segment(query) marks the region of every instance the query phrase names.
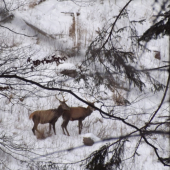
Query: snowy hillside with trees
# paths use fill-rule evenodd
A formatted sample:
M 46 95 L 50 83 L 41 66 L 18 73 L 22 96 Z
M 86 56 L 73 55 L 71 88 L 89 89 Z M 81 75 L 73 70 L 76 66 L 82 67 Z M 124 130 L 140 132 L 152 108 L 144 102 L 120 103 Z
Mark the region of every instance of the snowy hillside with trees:
M 1 100 L 0 107 L 0 169 L 21 170 L 49 170 L 53 169 L 60 170 L 109 170 L 113 169 L 132 170 L 168 170 L 170 166 L 170 142 L 169 138 L 170 130 L 169 90 L 170 24 L 170 4 L 168 0 L 153 0 L 149 1 L 145 0 L 30 0 L 1 0 L 0 5 L 0 96 Z M 50 124 L 55 126 L 56 136 L 53 128 L 49 131 Z M 62 128 L 67 128 L 68 132 L 64 133 Z M 35 111 L 42 111 L 32 114 L 31 119 L 28 117 Z M 38 122 L 37 131 L 34 123 Z

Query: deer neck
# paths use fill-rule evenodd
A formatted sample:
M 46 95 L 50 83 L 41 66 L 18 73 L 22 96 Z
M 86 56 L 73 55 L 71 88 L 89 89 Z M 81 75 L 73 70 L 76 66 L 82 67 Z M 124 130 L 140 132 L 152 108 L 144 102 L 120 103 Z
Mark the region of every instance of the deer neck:
M 61 114 L 64 112 L 64 108 L 63 110 L 62 106 L 59 106 L 57 109 L 58 113 L 62 113 Z
M 89 115 L 93 112 L 93 108 L 89 106 L 87 108 L 87 115 Z

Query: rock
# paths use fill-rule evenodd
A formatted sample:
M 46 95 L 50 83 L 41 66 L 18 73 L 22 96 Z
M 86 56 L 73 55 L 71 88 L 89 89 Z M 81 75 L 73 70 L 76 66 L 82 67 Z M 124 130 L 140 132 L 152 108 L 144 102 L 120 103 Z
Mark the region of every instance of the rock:
M 89 137 L 83 137 L 83 141 L 84 145 L 88 146 L 92 146 L 94 143 L 94 141 Z
M 155 53 L 155 58 L 159 60 L 161 59 L 160 51 L 154 51 Z

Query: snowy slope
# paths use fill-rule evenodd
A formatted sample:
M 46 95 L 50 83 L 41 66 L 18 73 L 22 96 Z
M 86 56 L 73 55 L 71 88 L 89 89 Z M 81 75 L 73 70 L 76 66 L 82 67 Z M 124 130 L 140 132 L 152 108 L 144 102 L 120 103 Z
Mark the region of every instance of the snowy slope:
M 32 36 L 30 37 L 14 34 L 7 30 L 3 30 L 5 35 L 8 36 L 8 44 L 12 46 L 21 47 L 30 45 L 33 50 L 38 51 L 38 54 L 33 56 L 33 59 L 42 59 L 48 55 L 55 54 L 62 57 L 61 51 L 71 57 L 57 67 L 53 64 L 46 66 L 42 66 L 42 71 L 49 67 L 55 70 L 45 74 L 54 76 L 64 69 L 75 69 L 82 59 L 81 55 L 83 55 L 89 44 L 97 35 L 97 31 L 107 24 L 107 20 L 118 14 L 127 1 L 125 0 L 120 1 L 112 0 L 101 1 L 103 0 L 90 1 L 86 0 L 81 3 L 78 1 L 68 1 L 46 0 L 38 5 L 32 0 L 25 0 L 23 6 L 13 11 L 14 17 L 11 23 L 4 23 L 5 26 L 20 33 Z M 90 136 L 95 139 L 102 139 L 114 136 L 126 135 L 132 129 L 128 129 L 125 125 L 115 120 L 108 120 L 103 118 L 98 111 L 94 111 L 91 116 L 87 117 L 83 122 L 83 126 L 82 135 L 78 135 L 77 121 L 70 122 L 68 126 L 70 137 L 63 135 L 61 127 L 62 121 L 61 117 L 56 123 L 56 135 L 52 132 L 48 134 L 48 125 L 39 125 L 37 129 L 41 129 L 43 136 L 34 136 L 32 132 L 33 122 L 28 118 L 31 113 L 36 110 L 54 108 L 58 107 L 59 103 L 55 98 L 50 96 L 53 92 L 44 91 L 48 98 L 40 98 L 35 96 L 32 98 L 29 97 L 24 100 L 22 105 L 17 104 L 13 105 L 6 99 L 1 99 L 0 130 L 0 134 L 13 137 L 13 142 L 19 144 L 26 146 L 31 149 L 34 153 L 29 155 L 30 159 L 26 158 L 21 158 L 34 164 L 37 161 L 53 162 L 58 163 L 59 167 L 63 167 L 64 163 L 70 163 L 77 162 L 86 158 L 88 155 L 102 146 L 109 141 L 102 142 L 98 142 L 91 147 L 89 146 L 81 147 L 70 151 L 66 149 L 82 146 L 84 137 Z M 115 107 L 115 115 L 123 116 L 127 115 L 129 121 L 134 122 L 133 117 L 129 116 L 133 112 L 137 113 L 144 112 L 153 112 L 162 95 L 162 92 L 156 94 L 148 93 L 147 99 L 144 99 L 144 95 L 138 96 L 139 92 L 135 89 L 127 96 L 134 104 L 128 107 Z M 168 60 L 168 38 L 166 37 L 157 41 L 151 41 L 147 46 L 151 49 L 151 53 L 144 53 L 139 56 L 141 64 L 148 68 L 161 66 L 163 60 Z M 152 23 L 152 17 L 155 13 L 152 8 L 153 2 L 149 1 L 136 0 L 132 2 L 128 8 L 130 11 L 130 19 L 145 19 L 148 21 L 142 25 L 139 25 L 138 30 L 140 36 Z M 137 169 L 142 170 L 146 169 L 163 170 L 169 169 L 160 164 L 150 148 L 143 144 L 139 149 L 140 157 L 134 160 L 135 164 L 126 169 Z M 65 81 L 64 87 L 72 90 L 78 95 L 82 97 L 88 97 L 89 100 L 94 100 L 85 88 L 83 82 L 75 83 L 71 77 Z M 76 99 L 72 96 L 67 94 L 68 106 L 79 106 L 88 107 Z M 20 165 L 7 156 L 5 161 L 10 169 L 20 169 Z M 138 116 L 137 124 L 142 126 L 145 119 L 151 115 Z M 162 75 L 155 73 L 157 79 L 162 81 L 165 85 L 167 74 Z M 68 169 L 85 169 L 78 163 L 74 165 L 68 164 Z M 112 96 L 108 93 L 107 99 L 103 101 L 108 105 L 113 105 Z M 161 51 L 161 60 L 156 60 L 154 57 L 155 51 Z M 123 49 L 128 49 L 130 48 L 127 42 L 128 34 L 125 37 Z M 166 114 L 168 110 L 168 103 L 162 110 L 162 115 Z M 127 143 L 127 148 L 132 149 L 135 143 Z M 10 8 L 15 8 L 19 2 L 15 1 Z M 100 108 L 102 105 L 97 103 L 94 105 Z M 66 79 L 59 77 L 58 82 Z M 29 153 L 21 151 L 22 155 Z M 39 156 L 47 154 L 46 158 Z M 122 26 L 126 23 L 119 23 Z M 158 6 L 154 7 L 159 10 Z M 45 93 L 39 92 L 40 95 Z M 106 112 L 106 108 L 102 108 Z M 39 166 L 43 166 L 42 162 Z M 3 163 L 0 167 L 2 169 Z M 16 154 L 15 156 L 20 157 Z

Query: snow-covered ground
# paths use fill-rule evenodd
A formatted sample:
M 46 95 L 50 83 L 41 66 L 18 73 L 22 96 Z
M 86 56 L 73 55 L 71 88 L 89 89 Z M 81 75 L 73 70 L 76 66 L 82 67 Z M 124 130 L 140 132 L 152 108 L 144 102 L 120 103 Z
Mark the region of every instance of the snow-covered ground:
M 79 56 L 83 54 L 89 44 L 97 35 L 97 31 L 107 24 L 108 19 L 113 19 L 127 2 L 126 0 L 119 1 L 115 0 L 71 1 L 47 0 L 37 5 L 35 0 L 27 0 L 23 1 L 13 1 L 10 7 L 12 9 L 23 3 L 20 7 L 12 12 L 15 16 L 11 23 L 5 23 L 4 26 L 8 27 L 13 31 L 32 36 L 30 37 L 14 34 L 8 30 L 1 28 L 0 30 L 7 39 L 8 46 L 18 47 L 31 46 L 29 48 L 39 52 L 31 59 L 42 59 L 47 56 L 52 54 L 61 55 L 60 51 L 65 51 L 68 55 L 72 56 L 58 66 L 54 64 L 42 66 L 42 71 L 50 67 L 56 72 L 48 72 L 47 75 L 53 76 L 62 70 L 67 69 L 76 69 L 78 64 L 83 59 Z M 41 98 L 34 96 L 25 98 L 22 105 L 15 103 L 14 105 L 6 99 L 1 99 L 0 130 L 1 136 L 12 136 L 13 143 L 20 144 L 29 148 L 34 153 L 29 153 L 26 151 L 16 151 L 15 156 L 33 164 L 37 161 L 54 162 L 63 167 L 63 163 L 73 163 L 84 159 L 91 153 L 110 141 L 98 142 L 92 146 L 83 146 L 83 137 L 90 137 L 97 141 L 101 139 L 123 135 L 125 135 L 131 130 L 119 121 L 104 119 L 97 110 L 83 121 L 83 128 L 81 136 L 78 133 L 77 121 L 70 122 L 67 127 L 70 134 L 70 137 L 64 135 L 61 128 L 62 120 L 61 116 L 56 123 L 56 135 L 52 132 L 48 134 L 48 124 L 43 125 L 39 124 L 38 129 L 42 130 L 43 136 L 34 136 L 32 132 L 33 122 L 29 119 L 29 115 L 36 110 L 45 110 L 58 107 L 59 103 L 54 97 Z M 143 115 L 135 116 L 136 120 L 130 115 L 140 113 L 153 112 L 160 101 L 162 96 L 162 92 L 141 94 L 135 88 L 128 94 L 128 98 L 133 104 L 127 107 L 121 106 L 114 108 L 114 114 L 124 117 L 126 115 L 128 122 L 136 122 L 137 125 L 143 126 L 144 120 L 148 119 L 150 115 Z M 159 9 L 159 5 L 154 5 L 155 10 L 153 10 L 153 1 L 141 0 L 135 0 L 128 7 L 130 20 L 139 20 L 146 19 L 146 23 L 138 26 L 139 36 L 152 24 L 153 16 Z M 147 44 L 151 52 L 139 56 L 141 64 L 148 68 L 154 68 L 162 65 L 162 61 L 168 60 L 168 39 L 166 36 L 164 39 L 154 40 Z M 138 150 L 140 156 L 135 159 L 133 166 L 129 159 L 129 166 L 125 169 L 152 170 L 169 170 L 160 163 L 159 163 L 153 151 L 145 144 L 141 144 Z M 88 97 L 89 100 L 94 100 L 85 88 L 83 82 L 78 83 L 74 82 L 73 78 L 68 78 L 63 87 L 73 90 L 78 95 L 82 97 Z M 20 169 L 20 165 L 16 162 L 8 155 L 4 155 L 4 163 L 0 164 L 0 169 L 6 168 L 4 165 L 5 163 L 9 169 Z M 65 97 L 69 106 L 79 106 L 88 107 L 70 95 L 66 93 Z M 154 73 L 157 79 L 166 84 L 167 73 L 160 74 Z M 108 98 L 102 101 L 108 105 L 114 105 L 111 94 L 103 96 Z M 68 164 L 68 169 L 85 169 L 78 164 Z M 160 111 L 164 116 L 169 110 L 167 102 Z M 129 151 L 133 149 L 135 145 L 135 140 L 126 144 Z M 155 51 L 160 51 L 161 55 L 161 60 L 154 59 Z M 124 49 L 130 48 L 125 40 Z M 95 106 L 100 108 L 102 103 L 96 103 Z M 58 82 L 64 80 L 64 77 L 59 77 Z M 52 94 L 53 92 L 44 91 L 45 94 Z M 18 154 L 18 153 L 29 156 L 27 158 Z M 23 164 L 23 169 L 30 169 Z M 76 53 L 74 49 L 78 49 L 80 53 Z M 47 154 L 45 158 L 39 156 Z M 161 139 L 163 143 L 168 140 Z M 67 150 L 71 148 L 76 148 L 72 150 Z M 0 155 L 2 155 L 3 151 L 0 151 Z M 1 1 L 0 5 L 4 5 Z M 39 94 L 43 94 L 42 90 Z M 106 112 L 106 108 L 102 108 Z M 119 23 L 123 26 L 124 23 Z

